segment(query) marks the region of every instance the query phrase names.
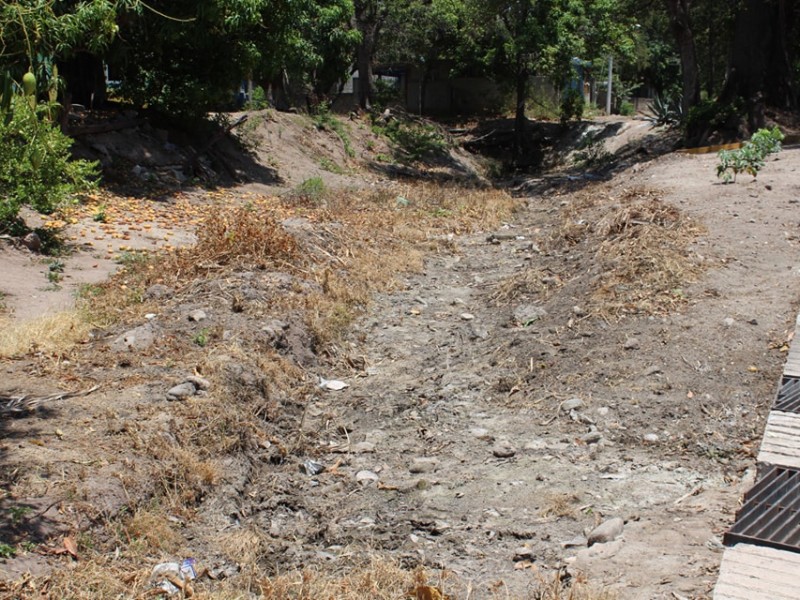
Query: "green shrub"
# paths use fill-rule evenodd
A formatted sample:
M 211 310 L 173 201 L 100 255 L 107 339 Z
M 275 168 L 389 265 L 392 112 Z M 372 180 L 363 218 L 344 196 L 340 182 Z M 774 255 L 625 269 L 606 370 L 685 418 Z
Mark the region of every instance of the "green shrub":
M 373 126 L 373 130 L 376 134 L 386 136 L 392 143 L 394 152 L 400 160 L 414 161 L 444 155 L 448 148 L 447 140 L 438 127 L 429 123 L 419 123 L 411 121 L 407 122 L 394 118 L 383 124 Z
M 250 110 L 261 110 L 269 108 L 270 104 L 265 91 L 263 87 L 257 86 L 253 88 L 250 99 L 245 105 L 245 109 Z
M 327 189 L 322 178 L 318 177 L 313 177 L 305 180 L 293 190 L 290 193 L 291 196 L 299 198 L 316 203 L 321 202 L 327 192 Z
M 26 205 L 43 214 L 49 214 L 73 199 L 75 194 L 94 188 L 97 175 L 97 163 L 80 160 L 70 160 L 70 147 L 72 143 L 48 117 L 53 111 L 54 105 L 50 103 L 36 104 L 33 96 L 24 96 L 18 92 L 11 95 L 7 102 L 0 103 L 0 231 L 7 230 L 14 222 L 21 206 Z
M 716 129 L 732 126 L 738 119 L 742 111 L 741 101 L 728 104 L 721 104 L 712 100 L 706 99 L 689 109 L 686 119 L 686 124 L 688 132 L 695 132 L 707 129 Z
M 777 126 L 772 129 L 760 129 L 738 150 L 723 150 L 718 155 L 720 161 L 717 167 L 717 176 L 722 178 L 725 183 L 735 182 L 738 174 L 742 172 L 748 173 L 756 178 L 759 171 L 764 165 L 766 156 L 779 152 L 781 148 L 781 142 L 785 138 Z
M 634 104 L 628 100 L 624 100 L 620 103 L 619 110 L 619 114 L 625 116 L 631 116 L 635 115 L 636 110 Z
M 582 118 L 585 106 L 585 100 L 583 95 L 579 90 L 569 89 L 564 93 L 560 107 L 560 118 L 562 125 L 572 120 L 579 120 Z

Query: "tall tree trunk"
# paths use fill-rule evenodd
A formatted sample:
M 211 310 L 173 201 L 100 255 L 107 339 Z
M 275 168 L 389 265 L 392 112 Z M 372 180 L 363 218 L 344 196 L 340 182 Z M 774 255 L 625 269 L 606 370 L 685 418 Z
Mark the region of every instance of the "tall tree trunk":
M 425 108 L 427 89 L 430 77 L 430 68 L 429 63 L 426 62 L 422 68 L 420 81 L 419 102 L 419 115 L 423 116 L 425 112 Z
M 356 65 L 359 73 L 358 98 L 358 104 L 361 109 L 369 110 L 374 96 L 373 81 L 373 61 L 379 32 L 385 15 L 379 4 L 378 0 L 357 0 L 354 4 L 354 26 L 360 32 L 362 37 L 356 52 Z
M 517 57 L 516 72 L 516 101 L 514 129 L 513 155 L 515 160 L 521 157 L 525 148 L 526 116 L 525 117 L 526 102 L 529 84 L 529 71 L 524 57 L 520 53 Z
M 700 101 L 700 83 L 694 36 L 691 25 L 690 12 L 691 0 L 664 0 L 670 20 L 671 28 L 679 51 L 682 75 L 682 107 L 685 115 L 689 109 Z
M 797 97 L 792 85 L 792 72 L 787 37 L 791 27 L 791 9 L 796 2 L 792 0 L 745 0 L 744 6 L 737 16 L 725 84 L 719 101 L 728 104 L 740 98 L 744 100 L 750 130 L 754 131 L 764 125 L 764 109 L 766 105 L 787 109 L 797 107 Z

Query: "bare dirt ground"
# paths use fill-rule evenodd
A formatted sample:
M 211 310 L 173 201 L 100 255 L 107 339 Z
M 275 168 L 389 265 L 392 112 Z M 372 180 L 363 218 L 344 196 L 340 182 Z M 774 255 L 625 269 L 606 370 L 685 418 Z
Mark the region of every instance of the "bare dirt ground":
M 336 343 L 324 344 L 299 319 L 286 298 L 304 298 L 335 285 L 335 270 L 316 282 L 269 266 L 207 276 L 143 290 L 142 307 L 66 354 L 31 353 L 0 362 L 0 394 L 41 398 L 58 391 L 100 389 L 84 396 L 52 399 L 2 417 L 3 490 L 0 541 L 14 550 L 0 565 L 10 597 L 47 597 L 61 580 L 66 597 L 133 597 L 146 592 L 153 565 L 192 556 L 213 575 L 196 580 L 197 593 L 227 598 L 265 595 L 264 579 L 303 569 L 341 575 L 379 558 L 409 569 L 423 567 L 450 598 L 541 598 L 543 581 L 587 582 L 595 595 L 628 599 L 710 598 L 720 559 L 722 534 L 752 476 L 755 455 L 798 310 L 798 149 L 785 149 L 758 177 L 723 186 L 714 178 L 715 156 L 670 154 L 620 170 L 611 181 L 593 183 L 577 177 L 531 181 L 512 215 L 488 229 L 465 234 L 447 226 L 447 211 L 440 210 L 441 230 L 429 235 L 420 269 L 394 273 L 398 283 L 379 293 Z M 135 239 L 92 240 L 116 246 L 77 253 L 86 271 L 109 272 L 120 243 L 160 245 L 192 241 L 191 229 L 152 218 L 150 231 L 109 221 Z M 4 300 L 19 320 L 45 308 L 25 312 L 27 280 L 46 285 L 46 265 L 33 262 L 34 276 L 13 278 L 29 256 L 8 246 L 0 254 Z M 300 210 L 281 222 L 287 232 L 345 266 L 355 249 L 331 243 L 336 227 Z M 192 194 L 191 205 L 249 201 L 265 189 L 258 186 L 231 189 L 222 196 Z M 196 383 L 187 399 L 167 401 L 164 394 L 193 374 L 211 382 Z M 239 420 L 238 406 L 254 399 L 262 430 Z M 619 518 L 609 539 L 588 545 L 595 526 Z M 391 183 L 398 210 L 422 201 Z M 392 253 L 391 239 L 380 231 L 369 252 Z M 105 569 L 119 582 L 113 594 L 96 583 Z M 301 396 L 281 384 L 288 376 L 299 382 Z M 68 262 L 65 274 L 92 283 Z M 258 361 L 277 352 L 279 369 Z M 92 228 L 90 211 L 74 227 Z M 251 566 L 258 564 L 260 587 L 253 585 Z

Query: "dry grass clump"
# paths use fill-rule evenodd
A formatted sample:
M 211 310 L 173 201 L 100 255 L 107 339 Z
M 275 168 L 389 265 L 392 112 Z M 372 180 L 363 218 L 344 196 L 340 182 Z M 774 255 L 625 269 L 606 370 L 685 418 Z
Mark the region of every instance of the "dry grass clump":
M 368 598 L 375 600 L 396 600 L 400 598 L 419 600 L 445 600 L 450 597 L 442 593 L 439 586 L 428 582 L 428 577 L 423 570 L 410 571 L 403 569 L 394 562 L 376 557 L 370 564 L 357 568 L 350 569 L 347 574 L 336 575 L 319 573 L 309 570 L 263 579 L 260 583 L 261 598 L 265 600 L 361 600 Z
M 91 328 L 91 323 L 84 312 L 77 310 L 71 310 L 48 315 L 27 321 L 16 322 L 8 318 L 0 318 L 0 358 L 7 358 L 16 357 L 32 353 L 61 356 L 76 344 L 86 340 Z
M 565 517 L 573 518 L 577 515 L 578 504 L 581 500 L 576 494 L 570 493 L 553 493 L 547 497 L 540 511 L 543 517 L 555 516 L 560 518 Z
M 703 227 L 686 217 L 676 208 L 665 204 L 659 199 L 649 195 L 644 198 L 635 197 L 631 203 L 622 206 L 602 219 L 597 226 L 597 232 L 601 240 L 596 256 L 600 266 L 601 276 L 597 282 L 593 297 L 595 303 L 602 305 L 606 312 L 617 315 L 624 313 L 657 313 L 670 311 L 686 300 L 684 287 L 695 281 L 704 268 L 690 255 L 689 244 L 704 231 Z
M 590 305 L 595 312 L 608 316 L 617 316 L 628 313 L 641 313 L 650 314 L 667 312 L 686 301 L 685 287 L 694 281 L 703 269 L 689 249 L 691 243 L 705 231 L 702 226 L 685 215 L 677 208 L 663 202 L 656 191 L 641 189 L 627 190 L 619 198 L 612 198 L 606 190 L 596 189 L 570 204 L 565 212 L 561 228 L 553 241 L 556 247 L 560 244 L 571 246 L 580 245 L 593 256 L 596 266 Z
M 26 576 L 15 582 L 0 582 L 0 592 L 4 598 L 12 598 L 16 600 L 40 600 L 45 598 L 79 600 L 139 598 L 147 588 L 149 572 L 141 569 L 137 571 L 113 557 L 96 554 L 89 555 L 83 554 L 82 559 L 71 564 L 66 568 L 56 569 L 46 578 Z
M 196 244 L 189 248 L 179 250 L 175 255 L 179 263 L 188 262 L 204 269 L 209 266 L 228 265 L 264 267 L 268 262 L 291 262 L 298 257 L 298 246 L 296 240 L 286 232 L 273 213 L 263 206 L 247 205 L 212 211 L 198 230 Z
M 548 269 L 535 267 L 526 269 L 509 277 L 503 279 L 495 284 L 495 288 L 490 297 L 491 301 L 499 305 L 507 305 L 524 298 L 531 298 L 546 299 L 563 285 L 561 278 Z
M 128 544 L 130 552 L 137 554 L 136 549 L 144 553 L 158 552 L 169 555 L 179 550 L 181 539 L 166 515 L 162 507 L 154 505 L 149 507 L 139 507 L 128 520 L 123 520 L 121 530 L 124 543 Z
M 538 589 L 534 593 L 532 600 L 616 600 L 617 595 L 611 591 L 590 584 L 583 581 L 563 581 L 561 572 L 553 575 L 550 581 L 543 581 L 538 585 Z
M 155 492 L 164 499 L 171 509 L 176 510 L 196 505 L 216 484 L 220 475 L 219 469 L 213 460 L 200 458 L 194 446 L 183 447 L 159 434 L 154 434 L 147 442 L 146 446 L 149 456 L 155 459 L 150 476 Z

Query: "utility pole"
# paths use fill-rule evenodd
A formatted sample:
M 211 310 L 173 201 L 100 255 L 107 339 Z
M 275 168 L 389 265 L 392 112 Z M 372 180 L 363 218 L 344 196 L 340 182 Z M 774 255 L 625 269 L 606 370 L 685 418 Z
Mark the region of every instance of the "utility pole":
M 612 88 L 613 66 L 613 56 L 609 56 L 608 69 L 607 89 L 606 106 L 606 114 L 609 115 L 611 114 L 612 100 Z

